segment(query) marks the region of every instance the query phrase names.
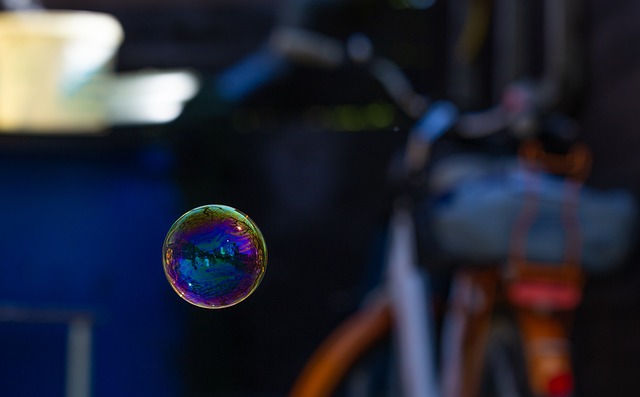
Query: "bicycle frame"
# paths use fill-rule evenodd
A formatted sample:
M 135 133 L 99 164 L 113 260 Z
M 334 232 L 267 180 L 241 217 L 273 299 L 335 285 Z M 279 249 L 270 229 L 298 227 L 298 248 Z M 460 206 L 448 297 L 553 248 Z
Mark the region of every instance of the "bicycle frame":
M 433 344 L 435 340 L 433 317 L 430 306 L 430 292 L 428 288 L 428 280 L 423 282 L 424 276 L 418 271 L 414 224 L 411 213 L 403 204 L 397 204 L 391 219 L 390 227 L 391 231 L 387 262 L 388 282 L 386 287 L 391 303 L 398 349 L 402 388 L 405 396 L 409 397 L 440 396 L 436 373 L 435 355 Z

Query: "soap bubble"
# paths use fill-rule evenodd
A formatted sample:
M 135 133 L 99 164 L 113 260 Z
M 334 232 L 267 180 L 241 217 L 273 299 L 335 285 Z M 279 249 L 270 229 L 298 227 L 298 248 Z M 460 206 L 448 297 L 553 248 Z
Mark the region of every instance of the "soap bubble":
M 253 293 L 263 278 L 266 269 L 267 259 L 266 245 L 262 234 L 254 222 L 245 214 L 231 207 L 223 205 L 206 205 L 191 210 L 180 217 L 171 227 L 165 239 L 163 247 L 163 262 L 165 274 L 172 287 L 183 299 L 196 306 L 213 309 L 228 307 L 237 304 Z

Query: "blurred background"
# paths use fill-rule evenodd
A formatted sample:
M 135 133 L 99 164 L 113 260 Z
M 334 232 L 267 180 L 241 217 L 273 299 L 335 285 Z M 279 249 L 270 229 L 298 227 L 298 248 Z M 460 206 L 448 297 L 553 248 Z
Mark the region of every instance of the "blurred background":
M 43 7 L 106 12 L 117 18 L 125 33 L 113 65 L 116 74 L 180 71 L 197 77 L 198 89 L 175 118 L 161 122 L 125 122 L 109 127 L 105 133 L 0 131 L 0 354 L 0 394 L 4 396 L 64 396 L 65 388 L 68 320 L 75 318 L 91 325 L 92 392 L 94 396 L 285 396 L 301 367 L 323 337 L 355 308 L 370 285 L 368 269 L 378 261 L 388 202 L 387 170 L 411 121 L 393 106 L 383 90 L 356 67 L 333 70 L 288 63 L 264 53 L 271 32 L 280 25 L 301 26 L 343 41 L 357 31 L 370 37 L 377 53 L 394 60 L 405 72 L 418 91 L 438 98 L 450 94 L 447 13 L 455 9 L 457 1 L 348 0 L 43 0 Z M 594 150 L 593 187 L 624 187 L 638 194 L 640 169 L 637 103 L 640 99 L 640 3 L 630 0 L 584 0 L 583 57 L 585 69 L 580 106 L 572 108 L 582 127 L 582 137 Z M 163 237 L 175 219 L 189 209 L 207 203 L 229 204 L 249 214 L 261 228 L 269 248 L 269 266 L 261 287 L 244 303 L 220 312 L 194 308 L 177 297 L 165 280 L 160 259 Z M 640 388 L 635 375 L 640 371 L 640 270 L 636 251 L 617 271 L 591 279 L 574 327 L 578 396 L 638 396 Z M 471 83 L 477 94 L 460 100 L 468 110 L 491 104 L 486 74 L 481 67 Z

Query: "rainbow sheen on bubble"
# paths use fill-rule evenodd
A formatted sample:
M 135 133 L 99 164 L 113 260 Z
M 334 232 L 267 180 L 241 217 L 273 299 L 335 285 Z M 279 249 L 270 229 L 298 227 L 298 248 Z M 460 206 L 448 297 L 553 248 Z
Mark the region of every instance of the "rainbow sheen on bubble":
M 264 276 L 267 263 L 267 254 L 266 245 L 262 234 L 255 223 L 245 214 L 231 207 L 223 205 L 206 205 L 191 210 L 180 217 L 171 227 L 165 239 L 163 247 L 163 261 L 165 274 L 173 289 L 188 302 L 199 307 L 213 309 L 229 307 L 242 301 L 255 291 Z

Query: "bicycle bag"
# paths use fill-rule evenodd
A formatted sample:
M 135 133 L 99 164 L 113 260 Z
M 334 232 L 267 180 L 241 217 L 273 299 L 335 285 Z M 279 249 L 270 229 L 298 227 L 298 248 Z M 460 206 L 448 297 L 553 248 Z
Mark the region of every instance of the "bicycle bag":
M 575 258 L 586 271 L 597 273 L 610 270 L 623 262 L 635 240 L 634 230 L 636 223 L 637 209 L 635 199 L 629 192 L 621 190 L 607 191 L 597 190 L 549 173 L 523 166 L 516 158 L 503 158 L 495 159 L 479 156 L 453 156 L 435 168 L 432 180 L 440 194 L 433 204 L 430 213 L 430 233 L 438 246 L 448 257 L 468 263 L 494 263 L 507 261 L 514 243 L 512 238 L 515 224 L 532 204 L 531 197 L 535 197 L 535 208 L 528 223 L 528 230 L 524 235 L 525 259 L 533 262 L 556 263 L 566 262 L 567 252 L 576 248 Z M 571 247 L 572 241 L 579 241 Z

